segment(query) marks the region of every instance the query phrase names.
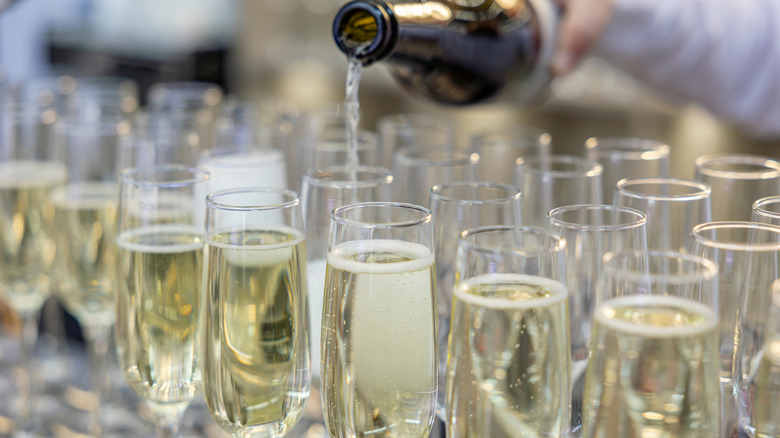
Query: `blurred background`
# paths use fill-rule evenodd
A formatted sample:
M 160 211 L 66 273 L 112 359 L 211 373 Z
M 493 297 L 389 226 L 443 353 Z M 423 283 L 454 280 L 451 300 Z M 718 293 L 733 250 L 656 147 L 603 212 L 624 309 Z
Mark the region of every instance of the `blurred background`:
M 330 27 L 341 0 L 70 0 L 4 0 L 6 10 L 0 15 L 0 70 L 11 83 L 32 77 L 64 74 L 121 76 L 135 79 L 140 85 L 140 97 L 154 82 L 190 80 L 216 82 L 229 93 L 247 100 L 285 99 L 303 111 L 343 101 L 346 60 L 332 41 Z M 377 119 L 384 115 L 409 112 L 442 112 L 456 119 L 459 133 L 455 140 L 465 144 L 470 133 L 487 127 L 511 124 L 534 125 L 551 133 L 555 153 L 579 152 L 585 139 L 592 136 L 631 136 L 655 139 L 671 145 L 672 176 L 689 177 L 693 174 L 693 159 L 705 153 L 737 151 L 777 156 L 777 140 L 755 138 L 722 122 L 696 106 L 673 101 L 643 87 L 599 59 L 589 59 L 572 75 L 553 81 L 550 99 L 539 108 L 519 108 L 507 94 L 492 102 L 470 107 L 442 107 L 401 92 L 383 67 L 375 66 L 365 69 L 360 91 L 363 129 L 374 130 Z

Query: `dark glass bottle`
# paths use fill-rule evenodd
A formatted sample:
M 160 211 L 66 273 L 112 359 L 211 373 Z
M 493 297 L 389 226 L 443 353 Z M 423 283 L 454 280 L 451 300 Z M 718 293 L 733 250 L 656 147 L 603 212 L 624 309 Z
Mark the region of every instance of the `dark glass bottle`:
M 454 104 L 470 104 L 489 98 L 511 83 L 515 88 L 511 96 L 519 103 L 535 104 L 545 95 L 550 78 L 548 67 L 553 50 L 558 11 L 551 0 L 355 0 L 343 5 L 333 21 L 333 37 L 342 52 L 361 61 L 365 67 L 377 61 L 386 66 L 403 87 L 439 102 Z

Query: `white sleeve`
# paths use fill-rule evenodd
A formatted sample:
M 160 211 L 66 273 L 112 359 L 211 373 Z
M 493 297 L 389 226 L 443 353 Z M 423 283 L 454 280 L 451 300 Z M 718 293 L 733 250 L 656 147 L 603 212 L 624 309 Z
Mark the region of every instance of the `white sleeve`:
M 698 102 L 715 114 L 732 121 L 756 135 L 780 135 L 780 0 L 615 0 L 613 16 L 594 53 L 657 90 L 677 95 Z

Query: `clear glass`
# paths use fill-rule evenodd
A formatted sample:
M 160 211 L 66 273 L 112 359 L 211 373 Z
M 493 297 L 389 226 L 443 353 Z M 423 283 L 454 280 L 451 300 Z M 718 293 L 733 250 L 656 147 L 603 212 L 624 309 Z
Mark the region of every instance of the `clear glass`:
M 626 178 L 617 183 L 612 204 L 633 208 L 647 214 L 647 238 L 649 250 L 686 252 L 690 249 L 691 231 L 695 225 L 711 221 L 711 189 L 707 184 L 697 181 L 673 178 Z
M 307 169 L 302 156 L 302 147 L 306 144 L 313 144 L 325 134 L 334 133 L 341 136 L 341 141 L 346 142 L 347 128 L 343 103 L 328 105 L 322 107 L 301 111 L 294 124 L 292 139 L 289 145 L 288 154 L 288 163 L 292 190 L 299 190 L 301 185 L 303 176 Z M 343 165 L 347 161 L 341 161 L 332 165 Z M 370 164 L 361 162 L 365 166 Z
M 202 226 L 206 200 L 198 197 L 209 176 L 205 171 L 179 165 L 161 165 L 123 170 L 121 176 L 118 221 L 119 272 L 115 331 L 119 361 L 128 384 L 149 406 L 160 438 L 178 435 L 183 413 L 198 392 L 201 382 L 199 363 L 199 314 L 201 307 L 204 231 Z
M 51 108 L 25 102 L 9 100 L 0 103 L 0 211 L 0 239 L 3 243 L 3 249 L 0 253 L 0 279 L 2 299 L 20 317 L 19 344 L 21 348 L 17 363 L 21 376 L 14 379 L 18 392 L 18 399 L 8 402 L 15 407 L 12 418 L 17 430 L 30 433 L 43 426 L 43 404 L 37 403 L 39 392 L 38 360 L 33 357 L 38 341 L 38 329 L 41 310 L 50 294 L 50 271 L 56 253 L 53 239 L 54 225 L 54 210 L 50 197 L 51 191 L 65 183 L 68 169 L 54 156 L 51 144 L 56 113 Z
M 206 171 L 211 175 L 205 187 L 204 197 L 209 193 L 229 189 L 247 187 L 258 187 L 287 188 L 286 161 L 283 151 L 275 148 L 265 147 L 235 148 L 226 147 L 204 151 L 200 157 L 198 167 Z
M 447 373 L 447 437 L 543 436 L 548 437 L 566 437 L 570 426 L 570 349 L 564 252 L 565 240 L 559 236 L 537 227 L 492 226 L 469 229 L 461 234 L 458 247 Z
M 352 204 L 336 208 L 332 214 L 324 300 L 321 373 L 323 381 L 323 411 L 331 436 L 366 436 L 380 432 L 385 437 L 423 438 L 429 436 L 435 416 L 437 380 L 437 333 L 434 256 L 430 210 L 419 206 L 397 203 L 371 202 Z
M 780 279 L 773 282 L 769 291 L 752 291 L 753 296 L 748 306 L 760 303 L 763 307 L 753 309 L 760 311 L 755 319 L 751 318 L 750 325 L 757 330 L 754 341 L 761 344 L 754 344 L 749 355 L 740 358 L 740 362 L 750 365 L 751 374 L 743 387 L 749 392 L 740 396 L 746 403 L 741 414 L 740 422 L 747 436 L 752 437 L 773 437 L 780 436 L 780 405 L 776 404 L 780 396 L 780 342 Z M 760 321 L 760 325 L 753 324 Z
M 740 405 L 752 406 L 751 402 L 743 396 L 751 394 L 748 383 L 754 369 L 746 367 L 756 365 L 750 361 L 761 346 L 763 339 L 762 330 L 766 322 L 769 307 L 768 294 L 772 282 L 779 276 L 778 267 L 780 260 L 780 228 L 772 225 L 747 222 L 712 222 L 698 225 L 693 230 L 692 254 L 709 258 L 719 265 L 718 289 L 720 334 L 719 338 L 720 378 L 722 397 L 722 427 L 725 434 L 736 433 L 737 412 Z M 735 391 L 746 391 L 738 400 L 734 399 Z
M 753 204 L 752 209 L 751 222 L 767 223 L 776 225 L 780 225 L 780 196 L 771 196 L 759 199 Z
M 201 156 L 201 146 L 199 137 L 193 132 L 186 134 L 164 126 L 165 122 L 161 120 L 159 125 L 148 130 L 144 127 L 133 126 L 128 134 L 123 136 L 120 141 L 120 148 L 117 159 L 119 170 L 137 167 L 146 167 L 164 164 L 175 164 L 189 166 L 196 166 Z
M 641 138 L 597 137 L 590 137 L 584 144 L 586 156 L 591 160 L 597 162 L 603 166 L 602 181 L 602 202 L 611 202 L 618 181 L 624 178 L 665 178 L 669 176 L 670 168 L 669 158 L 670 150 L 668 145 L 654 140 Z
M 300 143 L 300 154 L 296 159 L 301 161 L 303 174 L 322 168 L 344 165 L 348 163 L 349 147 L 346 130 L 340 129 L 327 129 L 314 139 L 307 140 Z M 357 131 L 357 152 L 359 165 L 366 166 L 378 166 L 380 153 L 376 135 L 368 131 Z
M 525 225 L 545 227 L 548 212 L 556 207 L 575 204 L 601 204 L 601 183 L 602 165 L 584 158 L 570 155 L 553 155 L 547 158 L 539 157 L 527 159 L 520 157 L 515 162 L 514 185 L 518 187 L 523 194 L 523 221 Z
M 467 229 L 491 225 L 506 225 L 517 226 L 521 225 L 521 196 L 519 190 L 512 186 L 496 184 L 482 181 L 462 181 L 438 185 L 431 189 L 429 206 L 432 213 L 435 246 L 436 277 L 438 308 L 438 347 L 440 352 L 439 359 L 439 388 L 437 404 L 437 414 L 441 420 L 445 420 L 446 371 L 447 363 L 446 351 L 448 344 L 453 295 L 453 284 L 455 280 L 455 265 L 458 242 L 461 232 Z
M 780 193 L 780 161 L 769 157 L 745 154 L 712 154 L 699 157 L 695 160 L 695 168 L 694 179 L 708 184 L 712 190 L 712 221 L 749 221 L 752 213 L 751 206 L 758 199 Z
M 388 115 L 379 118 L 377 122 L 377 129 L 382 153 L 381 164 L 388 167 L 392 166 L 393 155 L 396 150 L 408 147 L 427 147 L 453 150 L 455 144 L 456 124 L 455 120 L 448 116 L 434 113 L 408 113 Z
M 472 181 L 476 179 L 479 155 L 471 152 L 457 151 L 419 147 L 409 147 L 396 150 L 393 157 L 394 193 L 394 199 L 398 201 L 423 206 L 429 205 L 429 194 L 432 186 L 458 181 Z
M 517 158 L 521 157 L 525 159 L 538 158 L 543 160 L 551 155 L 551 146 L 552 138 L 550 134 L 538 128 L 526 126 L 511 125 L 511 126 L 498 127 L 475 133 L 470 138 L 471 148 L 480 155 L 480 162 L 477 176 L 481 180 L 504 184 L 513 184 L 514 172 L 514 164 Z
M 591 354 L 586 371 L 583 404 L 583 437 L 671 437 L 676 436 L 709 438 L 721 436 L 719 424 L 720 394 L 718 383 L 718 267 L 712 260 L 687 254 L 655 251 L 645 252 L 609 252 L 604 256 L 591 335 Z
M 102 76 L 85 76 L 83 77 L 74 77 L 75 85 L 73 92 L 68 95 L 66 101 L 66 114 L 71 117 L 75 117 L 84 122 L 92 122 L 103 119 L 107 116 L 130 121 L 139 106 L 139 90 L 137 82 L 131 78 Z
M 344 166 L 338 166 L 308 172 L 304 175 L 301 195 L 304 221 L 306 225 L 306 234 L 308 266 L 309 293 L 312 323 L 312 339 L 318 341 L 321 336 L 323 301 L 325 288 L 326 262 L 328 254 L 328 235 L 330 227 L 331 213 L 335 208 L 354 203 L 391 201 L 391 186 L 393 179 L 388 169 L 379 167 L 358 167 L 355 180 Z M 312 359 L 314 364 L 321 364 L 320 348 L 312 350 Z M 317 380 L 320 376 L 320 368 L 316 367 L 312 371 Z
M 602 268 L 602 257 L 609 251 L 647 251 L 646 230 L 646 215 L 642 212 L 626 207 L 598 204 L 582 204 L 555 208 L 548 213 L 547 230 L 562 236 L 566 242 L 565 252 L 567 276 L 566 280 L 569 296 L 569 312 L 571 347 L 572 399 L 572 431 L 577 437 L 581 432 L 582 421 L 581 414 L 585 369 L 590 352 L 590 342 L 593 314 L 595 306 L 597 285 Z
M 210 193 L 207 198 L 204 287 L 205 291 L 202 319 L 202 368 L 204 396 L 211 415 L 222 429 L 237 438 L 285 436 L 301 418 L 309 395 L 310 367 L 309 327 L 307 301 L 306 251 L 300 202 L 297 193 L 282 189 L 266 188 L 246 188 Z
M 117 157 L 123 120 L 104 120 L 100 123 L 86 123 L 77 118 L 63 120 L 57 127 L 56 155 L 67 171 L 67 178 L 64 184 L 51 192 L 50 197 L 54 210 L 54 238 L 57 253 L 52 268 L 53 290 L 68 311 L 78 322 L 87 347 L 89 361 L 90 387 L 81 389 L 93 392 L 97 400 L 89 411 L 92 417 L 86 432 L 99 436 L 103 433 L 122 433 L 121 427 L 131 424 L 125 416 L 124 424 L 107 419 L 121 419 L 114 412 L 122 410 L 111 397 L 111 366 L 117 362 L 110 348 L 116 316 L 117 253 L 117 220 L 118 186 Z M 68 418 L 64 418 L 70 428 L 78 427 Z

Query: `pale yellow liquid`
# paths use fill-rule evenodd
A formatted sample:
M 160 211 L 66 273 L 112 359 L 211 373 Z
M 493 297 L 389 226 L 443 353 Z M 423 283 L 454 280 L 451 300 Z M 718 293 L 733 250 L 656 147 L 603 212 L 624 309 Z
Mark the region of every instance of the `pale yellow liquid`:
M 322 332 L 322 367 L 324 412 L 331 437 L 428 437 L 434 416 L 437 383 L 435 274 L 432 253 L 427 247 L 415 243 L 385 240 L 346 242 L 330 251 L 327 262 Z
M 198 314 L 200 307 L 203 250 L 201 236 L 196 230 L 173 226 L 159 226 L 120 233 L 119 240 L 119 271 L 116 331 L 118 356 L 127 381 L 133 390 L 142 398 L 160 403 L 174 403 L 192 400 L 201 379 L 198 364 Z
M 567 291 L 563 284 L 544 278 L 518 274 L 486 274 L 467 279 L 454 287 L 453 319 L 450 340 L 448 370 L 448 429 L 451 437 L 564 437 L 570 425 L 570 356 Z
M 0 164 L 0 289 L 7 303 L 17 311 L 26 312 L 34 312 L 40 309 L 50 292 L 48 272 L 55 255 L 55 247 L 51 236 L 54 216 L 53 208 L 48 196 L 51 190 L 65 181 L 67 171 L 61 164 L 50 162 L 22 161 L 12 161 Z
M 720 398 L 717 317 L 713 310 L 696 302 L 673 297 L 652 295 L 627 297 L 607 301 L 596 310 L 591 339 L 591 358 L 586 371 L 583 405 L 583 437 L 667 438 L 676 437 L 693 437 L 710 438 L 719 436 L 719 422 Z
M 302 234 L 286 227 L 221 234 L 207 240 L 206 248 L 206 298 L 204 303 L 203 342 L 203 382 L 205 398 L 212 416 L 223 429 L 242 433 L 268 430 L 281 435 L 288 431 L 302 417 L 304 405 L 309 395 L 309 376 L 310 372 L 306 305 L 305 246 Z
M 84 326 L 93 326 L 104 327 L 113 325 L 116 317 L 116 307 L 115 303 L 118 253 L 116 244 L 117 230 L 116 202 L 117 190 L 116 184 L 83 184 L 61 187 L 54 191 L 51 197 L 55 207 L 55 237 L 58 255 L 55 262 L 58 296 L 72 315 Z
M 780 436 L 780 337 L 776 336 L 769 341 L 761 353 L 758 370 L 751 383 L 752 388 L 755 392 L 755 397 L 750 406 L 752 423 L 748 426 L 753 429 L 755 436 L 763 438 L 776 437 Z

